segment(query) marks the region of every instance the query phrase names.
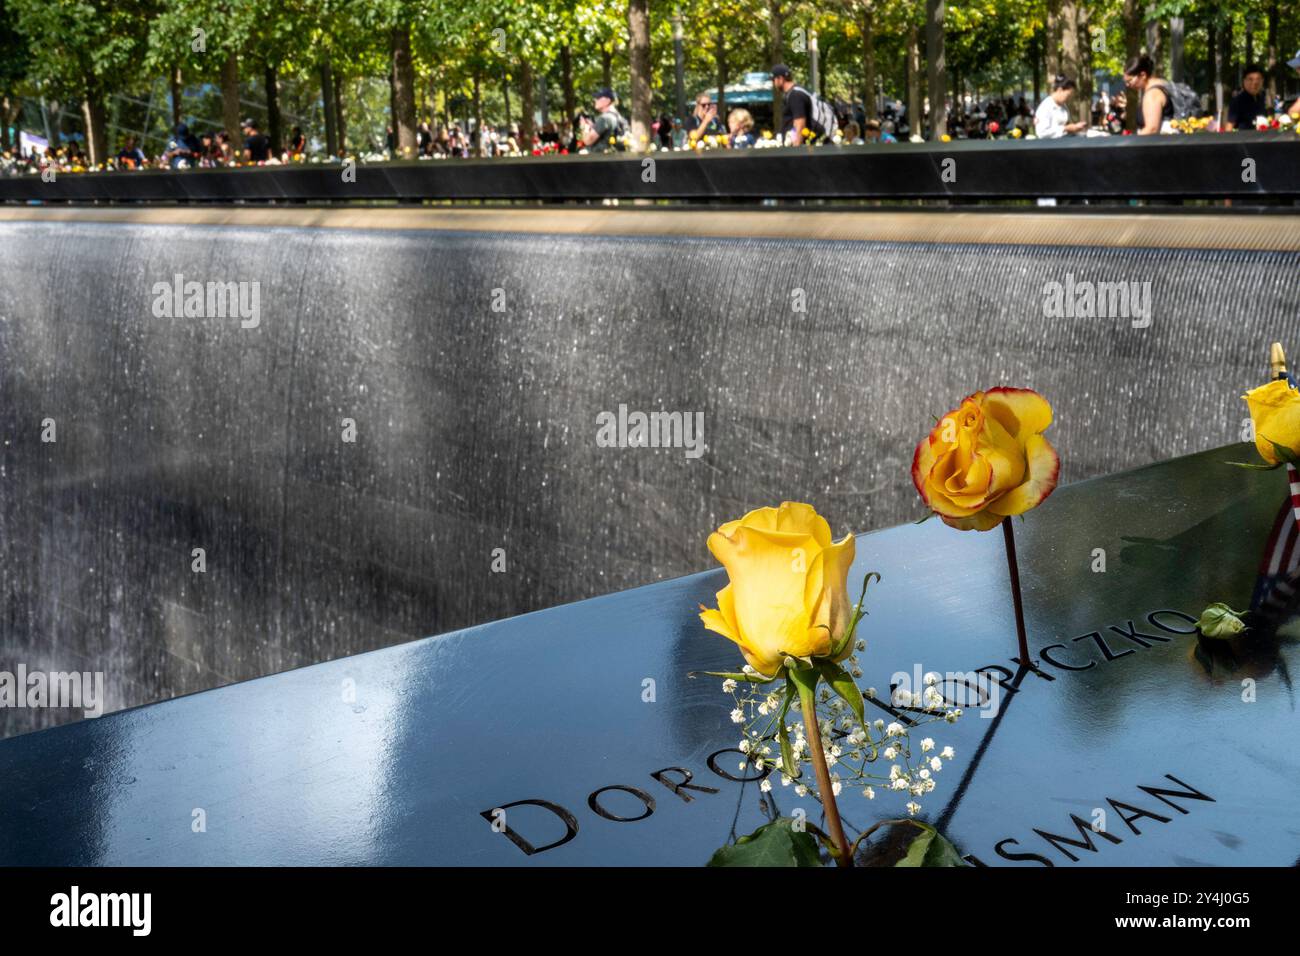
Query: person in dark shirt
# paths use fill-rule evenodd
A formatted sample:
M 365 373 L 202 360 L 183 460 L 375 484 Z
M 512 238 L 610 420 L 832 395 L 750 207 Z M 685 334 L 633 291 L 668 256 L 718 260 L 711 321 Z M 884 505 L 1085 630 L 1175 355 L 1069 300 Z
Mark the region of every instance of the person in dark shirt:
M 271 149 L 269 139 L 258 131 L 253 119 L 247 119 L 240 125 L 245 135 L 244 152 L 244 159 L 253 162 L 264 162 L 270 158 Z
M 587 148 L 592 153 L 604 153 L 623 149 L 622 139 L 626 134 L 626 124 L 614 105 L 615 99 L 613 91 L 608 88 L 603 88 L 596 92 L 593 103 L 597 114 L 594 121 L 586 120 L 581 123 L 580 146 Z
M 784 103 L 781 132 L 783 141 L 797 145 L 806 142 L 812 142 L 827 135 L 827 130 L 817 122 L 813 114 L 813 100 L 808 92 L 794 83 L 791 72 L 787 66 L 778 64 L 772 68 L 773 87 L 782 90 Z M 803 133 L 807 129 L 814 135 L 810 138 Z
M 300 127 L 294 126 L 292 130 L 289 147 L 290 154 L 297 156 L 305 154 L 307 145 L 305 137 Z
M 125 141 L 123 147 L 117 155 L 118 164 L 124 168 L 131 169 L 143 168 L 146 164 L 146 158 L 143 152 L 138 146 L 135 136 L 128 136 Z
M 1228 109 L 1225 130 L 1255 130 L 1256 118 L 1260 116 L 1268 117 L 1271 113 L 1263 91 L 1265 79 L 1264 69 L 1256 64 L 1251 64 L 1245 70 L 1242 82 L 1242 88 L 1231 100 Z

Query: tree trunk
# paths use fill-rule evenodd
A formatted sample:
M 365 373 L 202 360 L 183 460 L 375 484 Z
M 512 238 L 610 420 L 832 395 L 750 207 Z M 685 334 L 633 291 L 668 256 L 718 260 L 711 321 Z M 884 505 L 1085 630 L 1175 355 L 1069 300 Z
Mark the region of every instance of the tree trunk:
M 784 14 L 781 3 L 776 0 L 769 2 L 769 66 L 784 62 Z M 772 103 L 773 107 L 773 129 L 779 134 L 782 125 L 784 104 L 782 92 L 774 87 Z
M 481 76 L 477 68 L 473 75 L 473 95 L 472 99 L 474 126 L 471 142 L 471 151 L 474 156 L 482 156 L 482 128 L 483 122 L 482 103 Z M 470 132 L 467 128 L 466 132 L 468 136 Z
M 322 109 L 324 118 L 327 153 L 331 156 L 337 156 L 340 142 L 337 131 L 335 111 L 335 83 L 329 57 L 321 61 L 319 68 L 322 102 Z
M 528 59 L 522 57 L 519 64 L 520 80 L 520 148 L 526 155 L 532 152 L 535 130 L 535 78 L 531 63 Z
M 946 13 L 945 0 L 926 0 L 926 39 L 928 92 L 930 103 L 931 139 L 937 141 L 947 133 L 945 41 L 944 21 Z
M 1219 22 L 1219 11 L 1216 6 L 1214 13 L 1216 20 L 1216 28 L 1212 54 L 1215 107 L 1215 117 L 1221 125 L 1224 119 L 1225 101 L 1225 85 L 1227 52 L 1230 48 L 1230 26 Z
M 175 65 L 169 72 L 171 109 L 173 129 L 182 122 L 183 111 L 182 94 L 182 77 L 179 65 Z
M 915 23 L 911 23 L 908 28 L 907 45 L 907 90 L 908 98 L 907 111 L 910 136 L 921 136 L 923 132 L 922 117 L 922 105 L 920 69 L 919 30 Z
M 868 7 L 863 10 L 860 27 L 863 49 L 864 83 L 864 111 L 867 119 L 874 119 L 878 117 L 876 86 L 876 76 L 877 70 L 875 48 L 874 11 Z
M 715 47 L 715 58 L 717 89 L 718 89 L 717 104 L 718 116 L 725 119 L 726 114 L 725 91 L 728 78 L 728 65 L 726 49 L 726 30 L 720 29 L 716 32 Z
M 98 84 L 92 80 L 88 82 L 86 94 L 82 102 L 82 109 L 85 126 L 88 155 L 88 164 L 92 167 L 105 162 L 107 153 L 107 134 L 104 104 L 98 89 Z
M 651 113 L 651 62 L 649 12 L 649 0 L 629 0 L 627 9 L 631 92 L 631 142 L 628 148 L 637 152 L 649 149 L 652 118 Z
M 821 81 L 821 73 L 820 52 L 816 30 L 809 29 L 807 40 L 807 53 L 809 68 L 808 89 L 821 95 L 822 90 Z
M 397 155 L 403 159 L 415 158 L 417 145 L 414 94 L 415 84 L 409 25 L 403 25 L 393 29 L 390 34 L 392 58 L 392 82 L 394 109 L 393 121 L 397 147 Z
M 1169 26 L 1170 80 L 1179 83 L 1185 82 L 1184 49 L 1184 40 L 1185 22 L 1183 17 L 1171 17 Z
M 602 48 L 601 52 L 602 86 L 612 88 L 613 86 L 612 68 L 613 54 L 609 49 Z
M 1167 75 L 1162 68 L 1163 52 L 1161 45 L 1161 38 L 1160 23 L 1157 17 L 1156 5 L 1152 3 L 1147 5 L 1145 13 L 1146 18 L 1145 27 L 1147 53 L 1155 65 L 1156 72 L 1162 75 Z
M 1139 4 L 1139 0 L 1123 0 L 1123 19 L 1126 61 L 1140 55 L 1142 42 L 1142 25 Z M 1141 95 L 1138 90 L 1128 89 L 1125 93 L 1125 128 L 1132 133 L 1138 129 L 1137 120 L 1140 109 Z
M 1078 36 L 1081 63 L 1078 79 L 1077 100 L 1081 105 L 1083 114 L 1081 118 L 1084 122 L 1091 123 L 1092 101 L 1094 89 L 1092 48 L 1090 26 L 1090 11 L 1086 3 L 1080 3 L 1077 7 L 1079 29 Z
M 271 144 L 272 154 L 278 158 L 283 150 L 284 144 L 278 85 L 278 75 L 276 67 L 268 61 L 265 67 L 265 85 L 266 89 L 268 134 Z
M 1060 20 L 1062 0 L 1047 0 L 1045 23 L 1045 37 L 1044 54 L 1048 89 L 1052 85 L 1054 78 L 1062 72 L 1060 49 L 1060 37 L 1061 33 Z
M 221 66 L 222 118 L 225 129 L 230 136 L 236 155 L 242 155 L 242 140 L 240 130 L 239 74 L 237 53 L 232 51 L 228 53 Z
M 1267 54 L 1266 73 L 1267 77 L 1269 102 L 1271 103 L 1278 93 L 1279 89 L 1280 73 L 1278 36 L 1279 14 L 1279 5 L 1278 0 L 1271 0 L 1268 10 L 1267 41 Z
M 577 104 L 574 86 L 572 59 L 572 53 L 570 45 L 566 44 L 561 47 L 560 53 L 561 65 L 561 80 L 565 120 L 571 123 L 577 112 Z
M 346 151 L 346 127 L 343 100 L 344 78 L 340 76 L 335 78 L 333 94 L 333 100 L 336 128 L 337 147 L 338 151 L 335 155 L 344 155 Z
M 1080 44 L 1080 29 L 1079 0 L 1060 0 L 1059 11 L 1059 24 L 1061 73 L 1079 82 L 1083 66 Z M 1079 110 L 1075 107 L 1073 119 L 1077 121 Z
M 502 88 L 505 118 L 505 122 L 507 127 L 511 125 L 512 119 L 510 99 L 509 82 L 507 77 L 503 74 L 502 81 Z
M 1033 91 L 1033 108 L 1036 108 L 1041 99 L 1042 81 L 1041 58 L 1040 53 L 1042 41 L 1040 33 L 1036 31 L 1031 40 L 1030 51 Z

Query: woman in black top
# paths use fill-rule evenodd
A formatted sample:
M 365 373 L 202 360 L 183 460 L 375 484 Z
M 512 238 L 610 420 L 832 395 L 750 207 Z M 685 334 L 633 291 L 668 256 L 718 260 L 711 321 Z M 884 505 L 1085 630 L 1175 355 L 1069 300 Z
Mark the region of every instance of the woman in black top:
M 1161 133 L 1164 122 L 1173 119 L 1175 111 L 1168 82 L 1154 76 L 1154 64 L 1149 56 L 1143 55 L 1131 59 L 1126 66 L 1124 72 L 1125 87 L 1139 91 L 1140 96 L 1137 135 L 1148 135 Z

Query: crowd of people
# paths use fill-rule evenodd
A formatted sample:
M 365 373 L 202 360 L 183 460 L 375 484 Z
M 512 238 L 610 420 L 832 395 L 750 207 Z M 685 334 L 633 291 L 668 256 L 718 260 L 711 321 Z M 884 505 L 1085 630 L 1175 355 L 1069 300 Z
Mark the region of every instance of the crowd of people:
M 1246 67 L 1219 124 L 1206 101 L 1187 86 L 1161 78 L 1149 56 L 1131 58 L 1124 70 L 1124 87 L 1137 93 L 1138 115 L 1131 130 L 1125 115 L 1127 97 L 1102 90 L 1092 101 L 1086 120 L 1070 109 L 1079 84 L 1064 74 L 1052 78 L 1050 93 L 1034 108 L 1021 96 L 953 104 L 943 139 L 1033 138 L 1054 139 L 1084 135 L 1155 134 L 1293 128 L 1300 117 L 1300 97 L 1291 103 L 1265 96 L 1265 70 L 1255 63 Z M 797 83 L 788 66 L 774 65 L 770 78 L 785 107 L 775 130 L 758 128 L 753 114 L 744 107 L 728 109 L 724 120 L 710 92 L 699 93 L 685 118 L 661 115 L 651 123 L 649 135 L 639 148 L 651 150 L 740 149 L 814 145 L 859 145 L 924 140 L 927 130 L 913 127 L 902 102 L 885 102 L 878 117 L 869 117 L 861 104 L 826 101 Z M 401 158 L 427 159 L 615 152 L 633 148 L 629 121 L 620 112 L 614 90 L 602 87 L 592 97 L 592 109 L 560 123 L 544 121 L 526 142 L 518 123 L 505 126 L 436 125 L 427 120 L 418 124 L 414 155 L 403 157 L 391 126 L 382 149 L 370 143 L 357 158 L 367 161 Z M 284 143 L 273 143 L 252 118 L 243 122 L 237 137 L 224 130 L 194 134 L 184 122 L 177 125 L 163 152 L 148 157 L 134 136 L 127 136 L 118 152 L 98 168 L 113 170 L 208 168 L 340 160 L 345 157 L 312 155 L 307 137 L 297 125 Z M 34 148 L 26 155 L 10 149 L 0 154 L 0 173 L 38 173 L 50 167 L 78 173 L 92 168 L 79 143 L 70 141 L 60 147 Z M 1300 51 L 1287 65 L 1300 72 Z

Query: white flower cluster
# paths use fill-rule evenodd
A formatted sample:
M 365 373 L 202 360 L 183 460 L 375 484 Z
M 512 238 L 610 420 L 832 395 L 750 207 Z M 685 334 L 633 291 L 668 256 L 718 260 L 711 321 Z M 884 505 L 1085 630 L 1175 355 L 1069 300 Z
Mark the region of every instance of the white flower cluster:
M 955 723 L 961 716 L 960 709 L 948 708 L 937 686 L 938 676 L 928 674 L 922 694 L 894 694 L 894 705 L 924 711 L 910 728 L 898 720 L 887 722 L 881 718 L 859 722 L 851 707 L 825 685 L 819 687 L 816 709 L 818 741 L 830 774 L 832 792 L 837 798 L 846 786 L 856 788 L 867 800 L 875 800 L 877 786 L 912 798 L 905 807 L 913 817 L 923 810 L 918 800 L 936 789 L 935 777 L 956 754 L 950 745 L 940 749 L 933 738 L 927 736 L 914 745 L 910 734 L 929 723 Z M 773 790 L 773 777 L 801 798 L 810 794 L 819 799 L 811 748 L 802 719 L 797 695 L 787 704 L 784 683 L 754 683 L 725 679 L 721 688 L 736 702 L 730 716 L 733 723 L 743 726 L 743 737 L 736 747 L 747 757 L 739 765 L 741 772 L 766 771 L 759 787 L 764 794 Z M 789 741 L 797 776 L 787 774 L 781 760 L 779 729 L 783 724 Z M 843 666 L 856 677 L 862 673 L 856 660 L 850 657 Z M 865 695 L 872 701 L 875 696 L 873 687 Z

